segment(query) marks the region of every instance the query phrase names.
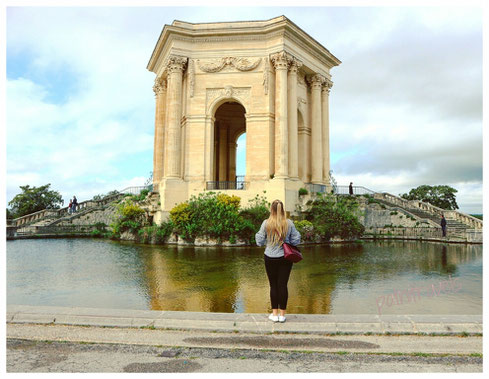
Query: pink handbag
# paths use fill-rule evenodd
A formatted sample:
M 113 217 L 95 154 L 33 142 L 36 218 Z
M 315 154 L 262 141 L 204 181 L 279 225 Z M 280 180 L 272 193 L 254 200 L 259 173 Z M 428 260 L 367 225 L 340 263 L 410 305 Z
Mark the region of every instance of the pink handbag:
M 295 263 L 296 263 L 303 259 L 302 255 L 297 247 L 289 244 L 287 243 L 283 243 L 284 254 L 284 258 Z

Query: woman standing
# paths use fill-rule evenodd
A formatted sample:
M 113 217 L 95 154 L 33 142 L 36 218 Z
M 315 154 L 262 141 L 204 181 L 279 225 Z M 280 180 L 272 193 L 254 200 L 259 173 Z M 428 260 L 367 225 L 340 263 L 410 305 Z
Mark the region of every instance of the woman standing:
M 260 230 L 256 234 L 255 239 L 258 246 L 266 246 L 264 254 L 265 267 L 270 285 L 270 294 L 272 310 L 269 319 L 274 322 L 286 322 L 285 314 L 288 298 L 288 292 L 287 285 L 293 263 L 285 259 L 282 244 L 284 242 L 294 245 L 300 244 L 301 235 L 296 229 L 294 223 L 286 217 L 283 204 L 280 200 L 276 200 L 271 204 L 270 217 L 262 223 Z

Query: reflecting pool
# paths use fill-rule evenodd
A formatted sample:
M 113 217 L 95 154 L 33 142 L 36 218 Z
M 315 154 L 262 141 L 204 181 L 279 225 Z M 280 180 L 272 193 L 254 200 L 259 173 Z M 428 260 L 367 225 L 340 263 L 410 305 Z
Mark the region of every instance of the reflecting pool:
M 190 311 L 262 313 L 269 311 L 269 288 L 263 261 L 263 248 L 211 248 L 143 245 L 93 239 L 41 239 L 7 241 L 7 303 L 12 304 Z M 304 260 L 294 265 L 289 282 L 289 313 L 336 314 L 359 314 L 370 313 L 393 314 L 482 314 L 482 245 L 453 245 L 423 242 L 386 241 L 302 247 Z

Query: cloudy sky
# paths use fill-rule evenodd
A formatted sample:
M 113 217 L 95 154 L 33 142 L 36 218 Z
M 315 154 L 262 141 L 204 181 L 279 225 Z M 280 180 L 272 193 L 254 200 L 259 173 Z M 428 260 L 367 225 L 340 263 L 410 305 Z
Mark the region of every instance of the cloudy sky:
M 7 7 L 7 25 L 6 136 L 7 202 L 19 191 L 18 186 L 28 184 L 37 186 L 49 183 L 67 200 L 76 193 L 78 200 L 86 200 L 94 195 L 133 185 L 142 185 L 152 169 L 154 121 L 153 74 L 145 69 L 163 26 L 176 19 L 192 22 L 259 20 L 285 15 L 343 62 L 331 71 L 334 84 L 330 98 L 330 127 L 331 167 L 338 184 L 346 185 L 350 182 L 378 191 L 386 191 L 397 195 L 421 184 L 447 184 L 459 190 L 457 198 L 461 210 L 468 213 L 482 213 L 482 13 L 480 9 L 465 7 L 232 7 L 177 7 L 113 8 Z

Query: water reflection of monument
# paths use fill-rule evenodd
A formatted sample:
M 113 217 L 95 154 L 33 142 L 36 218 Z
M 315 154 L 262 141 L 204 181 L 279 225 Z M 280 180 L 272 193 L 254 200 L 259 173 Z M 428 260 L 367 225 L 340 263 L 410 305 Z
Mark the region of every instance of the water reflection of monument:
M 233 249 L 166 247 L 145 247 L 143 255 L 145 280 L 148 288 L 149 306 L 154 310 L 263 313 L 270 308 L 268 282 L 264 269 L 261 249 Z M 325 314 L 334 313 L 333 300 L 340 293 L 336 290 L 341 288 L 343 294 L 358 290 L 362 282 L 377 285 L 384 280 L 390 280 L 400 275 L 425 273 L 428 277 L 434 272 L 443 275 L 454 274 L 459 264 L 482 258 L 482 250 L 480 246 L 428 244 L 424 243 L 395 241 L 382 244 L 381 249 L 376 244 L 352 245 L 337 245 L 308 247 L 306 251 L 306 260 L 294 266 L 289 283 L 289 297 L 288 312 L 293 313 L 306 313 Z M 351 304 L 352 313 L 360 312 Z
M 262 313 L 270 308 L 269 297 L 269 286 L 262 260 L 247 256 L 239 256 L 224 250 L 216 254 L 216 249 L 196 249 L 175 247 L 168 249 L 149 248 L 143 256 L 150 306 L 153 310 L 228 312 Z M 330 295 L 334 288 L 334 281 L 330 284 L 331 278 L 316 276 L 308 270 L 293 270 L 289 284 L 289 311 L 295 313 L 330 313 Z M 311 290 L 310 286 L 317 281 L 321 281 L 327 286 L 321 291 Z

